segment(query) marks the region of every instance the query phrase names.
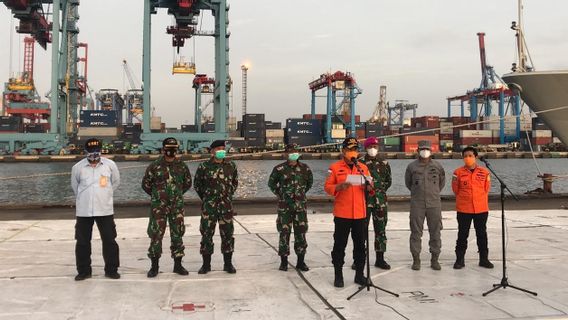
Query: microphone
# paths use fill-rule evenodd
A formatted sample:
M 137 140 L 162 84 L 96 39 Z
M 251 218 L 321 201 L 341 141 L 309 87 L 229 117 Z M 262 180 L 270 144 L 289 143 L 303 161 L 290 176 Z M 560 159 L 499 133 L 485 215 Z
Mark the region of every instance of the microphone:
M 488 160 L 487 162 L 487 158 L 484 154 L 484 156 L 482 156 L 479 158 L 484 164 L 489 165 Z

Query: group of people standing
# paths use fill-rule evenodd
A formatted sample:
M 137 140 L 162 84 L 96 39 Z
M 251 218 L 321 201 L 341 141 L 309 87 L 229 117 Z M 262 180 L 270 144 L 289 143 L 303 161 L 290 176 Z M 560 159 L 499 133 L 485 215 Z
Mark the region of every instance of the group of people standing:
M 205 274 L 211 271 L 211 256 L 214 251 L 213 237 L 218 223 L 225 271 L 232 274 L 236 272 L 232 259 L 234 249 L 233 196 L 238 186 L 238 174 L 236 164 L 226 158 L 225 141 L 214 141 L 210 146 L 211 158 L 199 165 L 193 180 L 187 165 L 176 157 L 180 146 L 175 138 L 168 138 L 163 141 L 162 155 L 149 165 L 142 180 L 142 188 L 151 198 L 151 208 L 147 232 L 151 242 L 147 253 L 151 263 L 147 276 L 151 278 L 158 276 L 165 227 L 169 224 L 171 241 L 170 249 L 174 264 L 173 272 L 183 276 L 189 274 L 182 264 L 184 253 L 183 237 L 185 232 L 183 195 L 193 186 L 201 201 L 200 247 L 203 263 L 198 273 Z M 346 244 L 350 233 L 353 241 L 353 268 L 355 272 L 355 283 L 363 285 L 368 282 L 363 273 L 366 257 L 365 243 L 367 239 L 369 222 L 373 221 L 374 232 L 375 266 L 382 269 L 391 269 L 385 258 L 387 243 L 386 229 L 388 218 L 387 191 L 392 183 L 391 168 L 387 161 L 378 156 L 379 139 L 372 137 L 364 141 L 365 155 L 359 158 L 359 142 L 354 138 L 346 138 L 342 145 L 342 159 L 330 165 L 324 188 L 327 193 L 334 197 L 334 243 L 331 257 L 335 272 L 334 287 L 344 287 L 343 271 Z M 76 224 L 75 228 L 77 281 L 91 278 L 91 246 L 92 226 L 96 222 L 102 239 L 105 277 L 118 280 L 119 253 L 113 207 L 113 192 L 120 185 L 120 176 L 116 163 L 100 156 L 102 144 L 96 139 L 86 141 L 87 156 L 72 168 L 71 186 L 76 196 Z M 274 168 L 268 182 L 269 189 L 277 196 L 277 215 L 276 224 L 279 235 L 278 255 L 281 259 L 279 270 L 288 271 L 291 233 L 294 232 L 294 250 L 297 256 L 296 269 L 303 271 L 309 270 L 305 257 L 308 244 L 306 237 L 308 226 L 306 194 L 313 186 L 313 175 L 308 165 L 301 161 L 298 145 L 290 144 L 285 149 L 287 160 Z M 445 173 L 443 167 L 431 157 L 431 144 L 427 141 L 419 141 L 419 158 L 407 166 L 404 182 L 411 193 L 410 212 L 410 249 L 413 259 L 412 270 L 420 270 L 421 238 L 425 219 L 430 235 L 431 269 L 440 270 L 441 235 L 442 223 L 440 193 L 445 185 Z M 476 164 L 477 150 L 466 147 L 463 151 L 464 166 L 455 170 L 452 180 L 452 189 L 456 196 L 457 219 L 459 228 L 455 251 L 456 255 L 455 269 L 463 269 L 470 226 L 473 220 L 476 231 L 480 266 L 488 268 L 494 267 L 488 259 L 486 224 L 488 213 L 489 172 Z

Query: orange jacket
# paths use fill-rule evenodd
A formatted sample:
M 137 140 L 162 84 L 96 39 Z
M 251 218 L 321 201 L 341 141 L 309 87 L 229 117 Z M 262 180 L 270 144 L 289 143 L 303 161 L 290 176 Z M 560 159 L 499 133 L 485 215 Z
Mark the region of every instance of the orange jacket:
M 456 197 L 456 212 L 474 214 L 487 212 L 489 211 L 488 200 L 488 195 L 490 188 L 490 172 L 485 168 L 477 166 L 472 173 L 466 166 L 458 168 L 454 172 L 452 182 L 452 189 Z
M 333 213 L 335 217 L 350 219 L 361 219 L 366 218 L 366 209 L 364 185 L 352 186 L 342 191 L 336 191 L 336 185 L 345 182 L 349 174 L 354 175 L 358 175 L 360 174 L 356 167 L 350 168 L 343 159 L 332 164 L 329 169 L 324 188 L 327 193 L 335 197 Z M 359 165 L 365 175 L 370 175 L 367 167 L 365 164 L 359 163 Z

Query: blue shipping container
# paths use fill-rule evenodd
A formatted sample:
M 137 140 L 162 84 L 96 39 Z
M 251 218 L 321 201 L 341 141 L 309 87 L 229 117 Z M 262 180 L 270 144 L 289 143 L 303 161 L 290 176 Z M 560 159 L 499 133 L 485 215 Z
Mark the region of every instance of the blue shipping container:
M 116 127 L 119 123 L 118 115 L 116 111 L 102 110 L 80 110 L 80 127 Z
M 322 130 L 322 122 L 316 119 L 312 120 L 312 119 L 308 120 L 304 119 L 288 119 L 286 122 L 286 132 L 288 135 L 295 136 L 303 135 L 320 136 L 321 138 Z

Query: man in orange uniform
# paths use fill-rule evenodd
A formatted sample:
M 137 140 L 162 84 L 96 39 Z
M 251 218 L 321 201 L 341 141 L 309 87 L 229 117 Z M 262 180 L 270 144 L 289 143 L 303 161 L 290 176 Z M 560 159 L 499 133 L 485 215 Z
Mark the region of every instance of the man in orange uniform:
M 453 267 L 455 269 L 462 269 L 465 265 L 464 258 L 467 247 L 468 241 L 467 241 L 472 220 L 475 228 L 479 253 L 479 266 L 487 268 L 493 268 L 493 264 L 488 260 L 488 250 L 486 226 L 489 208 L 488 205 L 488 195 L 490 188 L 490 172 L 486 169 L 476 164 L 477 150 L 471 146 L 463 149 L 462 154 L 465 165 L 455 170 L 453 175 L 452 184 L 452 189 L 456 197 L 456 206 L 458 225 L 458 238 L 456 244 L 456 261 Z
M 366 206 L 364 184 L 352 184 L 346 181 L 349 175 L 357 175 L 361 178 L 359 170 L 366 176 L 370 175 L 367 166 L 362 163 L 355 164 L 354 162 L 358 157 L 358 141 L 354 138 L 348 138 L 343 141 L 342 150 L 343 159 L 334 163 L 330 166 L 324 188 L 327 193 L 335 197 L 334 206 L 334 222 L 335 226 L 334 235 L 334 246 L 331 254 L 335 272 L 334 287 L 344 287 L 342 268 L 344 263 L 345 249 L 350 231 L 354 247 L 354 258 L 356 269 L 355 282 L 361 285 L 365 285 L 367 280 L 363 273 L 366 255 L 365 250 L 365 239 L 367 231 L 366 218 Z

